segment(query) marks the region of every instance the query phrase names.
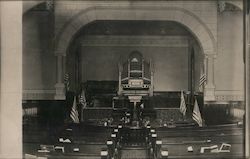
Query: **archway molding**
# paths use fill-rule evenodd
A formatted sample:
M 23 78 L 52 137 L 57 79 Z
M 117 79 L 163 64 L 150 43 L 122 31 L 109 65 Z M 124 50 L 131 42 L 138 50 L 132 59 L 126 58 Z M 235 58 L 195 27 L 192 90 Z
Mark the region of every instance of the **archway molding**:
M 154 8 L 150 7 L 91 7 L 84 10 L 79 13 L 68 21 L 57 34 L 56 39 L 55 54 L 59 55 L 66 56 L 67 50 L 72 40 L 80 29 L 84 26 L 93 21 L 98 20 L 155 20 L 174 21 L 179 23 L 186 27 L 196 38 L 200 45 L 204 54 L 213 55 L 217 54 L 216 47 L 216 41 L 214 36 L 210 30 L 206 25 L 201 19 L 191 12 L 182 8 L 172 7 L 166 7 L 158 8 L 160 7 Z
M 46 2 L 46 0 L 31 0 L 29 1 L 23 1 L 23 14 L 27 13 L 28 11 L 37 6 L 41 4 Z

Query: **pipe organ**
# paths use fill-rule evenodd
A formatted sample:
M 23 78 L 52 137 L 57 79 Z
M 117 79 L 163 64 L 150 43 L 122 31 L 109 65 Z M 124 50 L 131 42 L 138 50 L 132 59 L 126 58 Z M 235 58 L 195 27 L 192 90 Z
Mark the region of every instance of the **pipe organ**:
M 123 95 L 127 96 L 131 95 L 150 96 L 154 95 L 153 94 L 153 72 L 151 59 L 150 61 L 146 61 L 143 57 L 141 53 L 137 51 L 133 51 L 129 56 L 128 60 L 122 64 L 119 64 L 119 86 L 118 95 Z

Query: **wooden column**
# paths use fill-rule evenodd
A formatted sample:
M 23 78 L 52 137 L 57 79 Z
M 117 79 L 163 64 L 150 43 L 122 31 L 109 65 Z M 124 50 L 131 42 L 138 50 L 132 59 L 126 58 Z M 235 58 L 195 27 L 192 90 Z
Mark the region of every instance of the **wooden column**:
M 0 1 L 0 26 L 1 30 L 0 35 L 1 43 L 0 47 L 1 51 L 1 58 L 0 63 L 1 71 L 0 78 L 1 83 L 0 102 L 0 159 L 17 158 L 22 158 L 22 13 L 23 15 L 22 8 L 23 1 Z

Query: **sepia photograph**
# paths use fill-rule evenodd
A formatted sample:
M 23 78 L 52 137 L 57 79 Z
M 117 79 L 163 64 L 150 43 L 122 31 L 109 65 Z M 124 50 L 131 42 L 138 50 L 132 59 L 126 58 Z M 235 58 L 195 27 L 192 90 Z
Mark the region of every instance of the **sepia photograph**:
M 250 42 L 249 10 L 250 2 L 246 0 L 88 0 L 22 0 L 16 1 L 0 0 L 0 159 L 187 159 L 249 159 L 249 72 L 250 54 L 249 50 Z

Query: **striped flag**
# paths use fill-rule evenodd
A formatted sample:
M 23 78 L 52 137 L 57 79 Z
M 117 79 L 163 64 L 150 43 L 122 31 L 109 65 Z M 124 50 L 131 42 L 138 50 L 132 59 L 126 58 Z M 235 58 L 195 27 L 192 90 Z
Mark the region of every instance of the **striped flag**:
M 65 90 L 68 91 L 69 91 L 70 86 L 69 83 L 69 75 L 66 73 L 64 76 L 64 80 Z
M 202 68 L 201 70 L 199 82 L 199 88 L 200 92 L 203 92 L 204 86 L 207 80 L 206 74 L 204 72 Z
M 195 97 L 195 101 L 192 117 L 194 121 L 196 121 L 199 126 L 202 127 L 202 120 L 201 115 L 198 104 L 197 100 Z
M 79 96 L 79 102 L 82 106 L 83 104 L 83 107 L 86 107 L 87 105 L 86 101 L 85 92 L 83 89 L 81 93 Z
M 83 118 L 84 110 L 87 106 L 87 103 L 85 94 L 84 87 L 81 88 L 81 93 L 79 95 L 79 99 L 78 97 L 79 101 L 79 104 L 81 104 L 81 116 L 80 114 L 81 118 L 81 122 L 82 121 L 85 119 Z
M 187 111 L 185 100 L 183 93 L 183 91 L 181 91 L 181 96 L 180 107 L 180 111 L 185 117 L 186 113 L 186 109 Z
M 77 108 L 76 99 L 76 97 L 74 97 L 74 100 L 70 115 L 70 116 L 74 123 L 79 123 L 79 116 Z

